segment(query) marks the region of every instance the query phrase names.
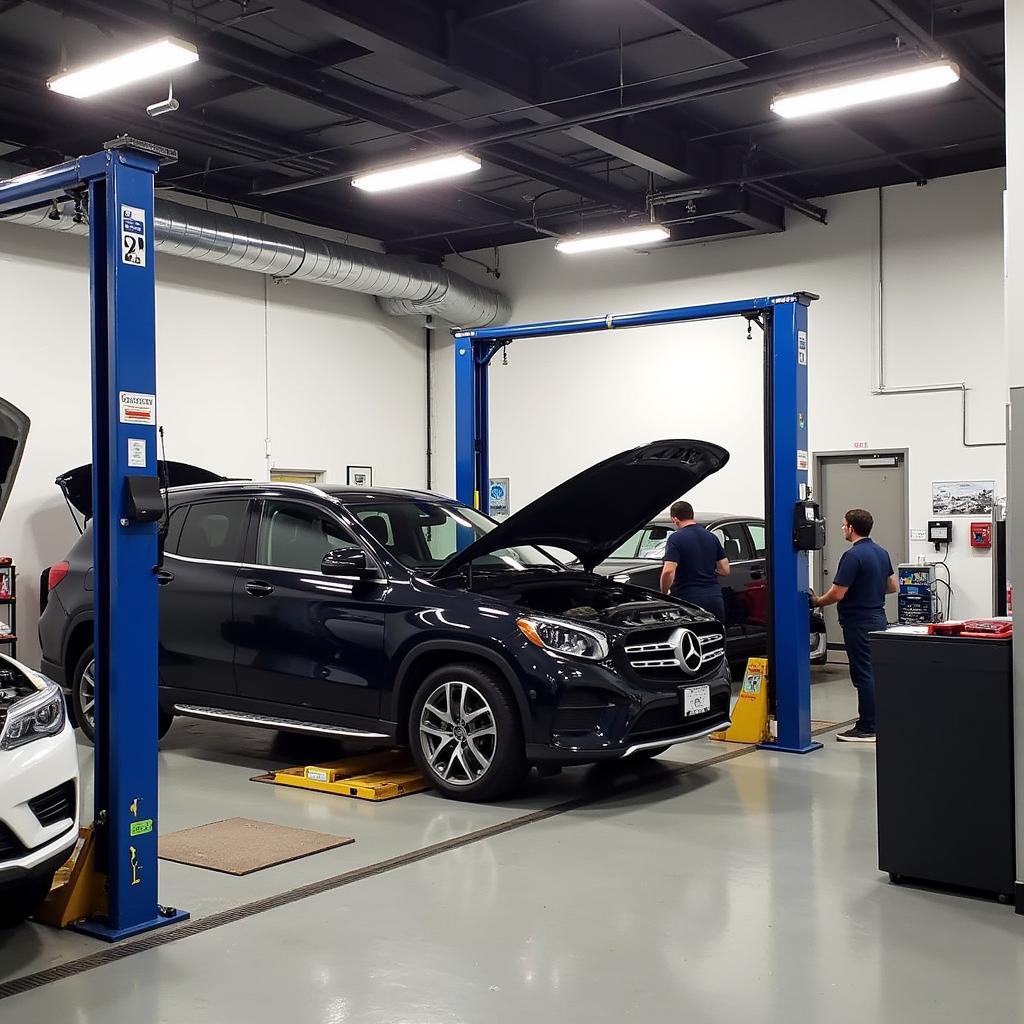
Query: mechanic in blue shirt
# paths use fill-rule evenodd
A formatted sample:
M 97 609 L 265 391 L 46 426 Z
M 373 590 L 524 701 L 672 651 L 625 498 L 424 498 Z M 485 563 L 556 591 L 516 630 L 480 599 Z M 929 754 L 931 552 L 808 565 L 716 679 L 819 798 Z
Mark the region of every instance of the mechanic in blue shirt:
M 844 539 L 853 545 L 841 558 L 832 586 L 820 597 L 811 596 L 811 604 L 819 608 L 837 603 L 853 685 L 857 688 L 859 719 L 852 729 L 838 734 L 837 739 L 846 742 L 875 742 L 875 705 L 874 680 L 868 637 L 870 632 L 886 628 L 885 598 L 899 589 L 888 552 L 869 538 L 874 524 L 872 515 L 864 509 L 852 509 L 845 514 L 842 526 Z
M 662 592 L 705 609 L 724 623 L 724 601 L 718 577 L 730 575 L 730 564 L 720 540 L 694 521 L 694 509 L 688 501 L 677 501 L 671 506 L 670 513 L 676 530 L 667 540 L 660 583 Z

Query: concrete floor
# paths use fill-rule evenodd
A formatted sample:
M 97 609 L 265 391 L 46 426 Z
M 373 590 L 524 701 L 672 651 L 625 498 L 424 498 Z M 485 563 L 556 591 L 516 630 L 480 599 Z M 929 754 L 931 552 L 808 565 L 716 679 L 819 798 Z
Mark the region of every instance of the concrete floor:
M 691 1022 L 749 1019 L 919 1022 L 1020 1020 L 1024 998 L 1024 922 L 998 903 L 889 885 L 875 861 L 873 751 L 822 737 L 826 749 L 807 757 L 754 752 L 685 774 L 667 770 L 722 754 L 724 746 L 704 741 L 675 749 L 658 762 L 610 773 L 576 769 L 553 780 L 534 780 L 520 799 L 490 807 L 454 804 L 427 793 L 377 805 L 252 784 L 253 773 L 312 759 L 309 747 L 256 730 L 180 721 L 163 745 L 161 823 L 166 831 L 237 815 L 354 836 L 354 845 L 239 878 L 168 863 L 161 864 L 161 898 L 203 916 L 415 850 L 588 793 L 612 791 L 598 802 L 60 980 L 2 1001 L 0 1020 L 15 1024 L 72 1017 L 81 1024 L 316 1021 L 324 1024 L 393 1022 L 614 1021 L 683 1015 Z M 93 940 L 29 925 L 0 937 L 0 981 L 19 977 L 96 952 Z M 840 722 L 853 716 L 855 701 L 843 666 L 814 671 L 813 717 Z M 621 791 L 640 772 L 650 785 Z M 83 748 L 83 770 L 91 768 L 89 748 Z M 314 754 L 338 756 L 333 745 Z

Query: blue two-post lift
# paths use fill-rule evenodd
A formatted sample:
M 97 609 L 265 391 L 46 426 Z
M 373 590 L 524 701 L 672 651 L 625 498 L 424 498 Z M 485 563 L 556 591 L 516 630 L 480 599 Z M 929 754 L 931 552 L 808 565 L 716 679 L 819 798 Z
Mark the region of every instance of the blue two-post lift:
M 489 502 L 489 467 L 488 372 L 491 359 L 505 345 L 518 340 L 736 317 L 756 322 L 763 328 L 765 349 L 765 477 L 769 592 L 769 679 L 773 681 L 778 735 L 770 749 L 803 754 L 821 747 L 811 736 L 808 607 L 808 561 L 806 552 L 797 550 L 794 543 L 794 510 L 797 502 L 808 498 L 807 389 L 807 339 L 809 302 L 818 297 L 805 291 L 725 303 L 470 330 L 455 331 L 456 491 L 460 501 L 487 511 Z
M 91 299 L 94 594 L 96 675 L 95 816 L 98 870 L 105 876 L 106 914 L 78 924 L 78 929 L 107 940 L 120 939 L 187 918 L 187 913 L 160 906 L 157 896 L 158 787 L 157 692 L 158 670 L 157 524 L 152 506 L 154 494 L 158 497 L 153 219 L 154 178 L 162 162 L 174 158 L 174 152 L 126 137 L 107 144 L 103 151 L 0 183 L 0 216 L 73 196 L 87 199 Z

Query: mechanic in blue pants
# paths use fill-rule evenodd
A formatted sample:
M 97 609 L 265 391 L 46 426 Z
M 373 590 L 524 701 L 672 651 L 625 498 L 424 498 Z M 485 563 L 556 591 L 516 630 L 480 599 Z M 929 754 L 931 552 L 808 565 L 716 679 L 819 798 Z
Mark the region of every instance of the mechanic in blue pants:
M 845 515 L 842 526 L 844 539 L 853 546 L 842 556 L 832 585 L 827 592 L 819 597 L 811 596 L 812 606 L 821 607 L 837 604 L 853 684 L 857 690 L 859 718 L 854 727 L 837 735 L 839 741 L 874 743 L 876 730 L 874 680 L 868 637 L 870 632 L 887 628 L 884 600 L 887 594 L 896 593 L 898 585 L 888 552 L 869 538 L 874 524 L 872 515 L 864 509 L 851 509 Z
M 679 500 L 672 505 L 670 511 L 675 531 L 667 540 L 662 573 L 660 580 L 661 592 L 698 606 L 714 615 L 724 624 L 725 620 L 724 599 L 718 577 L 730 575 L 730 565 L 722 544 L 718 538 L 694 521 L 694 511 L 690 502 Z

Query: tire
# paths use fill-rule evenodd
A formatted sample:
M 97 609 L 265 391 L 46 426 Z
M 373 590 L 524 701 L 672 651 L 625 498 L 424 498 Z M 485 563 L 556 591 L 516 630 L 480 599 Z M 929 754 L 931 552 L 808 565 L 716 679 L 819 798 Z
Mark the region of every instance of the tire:
M 626 759 L 627 761 L 645 759 L 654 759 L 659 757 L 670 749 L 671 744 L 638 751 Z
M 44 875 L 33 877 L 5 890 L 3 898 L 0 902 L 0 928 L 10 928 L 19 924 L 36 911 L 48 893 L 53 880 L 54 872 L 50 872 Z
M 811 665 L 818 666 L 826 665 L 828 661 L 828 649 L 827 642 L 821 653 L 812 655 L 810 659 Z M 816 637 L 821 634 L 812 634 L 812 650 L 817 646 Z
M 95 742 L 94 714 L 95 687 L 94 670 L 94 647 L 91 643 L 84 650 L 76 663 L 72 676 L 72 697 L 76 723 L 90 742 Z M 173 723 L 174 715 L 160 710 L 158 714 L 157 739 L 162 739 Z
M 525 753 L 522 723 L 517 703 L 504 681 L 482 666 L 466 663 L 454 663 L 431 672 L 418 688 L 411 706 L 409 722 L 409 741 L 414 759 L 421 773 L 446 797 L 466 801 L 484 801 L 496 799 L 514 792 L 522 786 L 528 771 Z

